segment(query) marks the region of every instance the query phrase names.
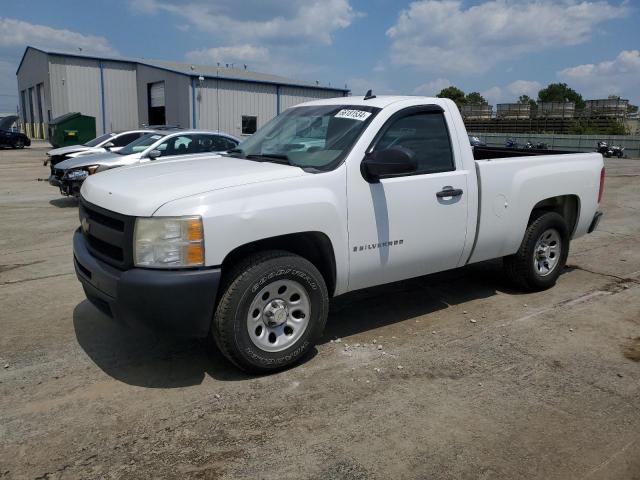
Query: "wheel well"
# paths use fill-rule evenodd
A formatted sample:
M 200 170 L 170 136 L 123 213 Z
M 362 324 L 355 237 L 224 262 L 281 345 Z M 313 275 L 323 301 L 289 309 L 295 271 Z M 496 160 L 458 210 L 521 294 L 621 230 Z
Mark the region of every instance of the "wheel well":
M 563 195 L 565 196 L 560 196 L 548 198 L 537 203 L 533 208 L 529 218 L 528 225 L 532 223 L 537 218 L 542 214 L 548 212 L 555 212 L 562 216 L 567 223 L 568 228 L 572 236 L 576 226 L 579 214 L 579 198 L 575 195 Z
M 311 262 L 321 273 L 325 281 L 330 296 L 334 294 L 336 281 L 336 268 L 334 251 L 330 239 L 323 232 L 298 232 L 300 233 L 289 234 L 263 239 L 240 246 L 230 252 L 225 258 L 222 264 L 222 272 L 228 271 L 230 267 L 250 254 L 260 251 L 271 250 L 284 250 L 300 256 Z

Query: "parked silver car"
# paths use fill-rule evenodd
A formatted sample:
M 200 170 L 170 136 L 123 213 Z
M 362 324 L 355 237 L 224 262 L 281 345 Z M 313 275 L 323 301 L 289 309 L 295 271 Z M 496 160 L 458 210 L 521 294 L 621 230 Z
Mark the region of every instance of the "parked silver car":
M 47 157 L 44 162 L 44 165 L 50 164 L 53 174 L 53 167 L 59 163 L 70 158 L 98 153 L 115 152 L 150 132 L 149 127 L 125 131 L 108 133 L 97 137 L 89 141 L 84 144 L 67 146 L 53 149 L 47 152 Z
M 78 196 L 82 182 L 90 175 L 113 168 L 131 165 L 178 156 L 207 155 L 216 152 L 224 152 L 237 147 L 240 139 L 226 133 L 201 130 L 166 130 L 148 131 L 141 137 L 117 151 L 112 151 L 81 156 L 63 161 L 55 166 L 49 179 L 50 184 L 59 188 L 62 195 L 69 196 Z

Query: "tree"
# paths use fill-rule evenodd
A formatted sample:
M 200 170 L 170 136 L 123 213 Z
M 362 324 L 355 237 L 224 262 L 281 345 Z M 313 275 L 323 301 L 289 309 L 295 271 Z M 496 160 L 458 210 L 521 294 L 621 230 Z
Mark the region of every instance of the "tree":
M 585 108 L 585 103 L 581 95 L 571 88 L 565 83 L 552 83 L 545 88 L 540 90 L 538 93 L 538 102 L 574 102 L 577 110 Z
M 520 104 L 528 104 L 532 106 L 530 107 L 534 107 L 536 104 L 535 100 L 525 94 L 524 94 L 519 97 L 518 102 Z
M 464 100 L 465 104 L 470 105 L 482 105 L 487 104 L 487 102 L 483 96 L 479 93 L 477 92 L 472 92 L 468 94 L 467 94 Z
M 463 91 L 458 88 L 454 86 L 448 86 L 450 87 L 443 88 L 438 95 L 435 95 L 439 98 L 447 98 L 453 100 L 459 107 L 465 103 L 465 95 Z

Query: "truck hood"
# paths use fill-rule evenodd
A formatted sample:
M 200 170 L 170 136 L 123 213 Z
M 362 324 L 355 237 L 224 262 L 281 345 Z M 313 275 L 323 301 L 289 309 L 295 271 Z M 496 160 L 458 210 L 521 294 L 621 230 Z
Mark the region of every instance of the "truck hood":
M 266 162 L 260 162 L 229 157 L 215 156 L 190 159 L 181 159 L 159 162 L 152 162 L 125 168 L 119 168 L 92 175 L 82 184 L 81 195 L 85 200 L 100 207 L 126 215 L 141 216 L 150 216 L 161 206 L 171 201 L 212 191 L 255 183 L 272 181 L 306 175 L 311 175 L 297 167 Z
M 56 168 L 64 170 L 85 167 L 95 165 L 107 165 L 114 164 L 124 157 L 115 153 L 107 152 L 95 153 L 67 159 L 57 164 Z
M 69 154 L 88 150 L 91 148 L 83 145 L 74 145 L 70 146 L 62 147 L 49 150 L 46 154 L 50 156 L 61 155 L 65 155 Z

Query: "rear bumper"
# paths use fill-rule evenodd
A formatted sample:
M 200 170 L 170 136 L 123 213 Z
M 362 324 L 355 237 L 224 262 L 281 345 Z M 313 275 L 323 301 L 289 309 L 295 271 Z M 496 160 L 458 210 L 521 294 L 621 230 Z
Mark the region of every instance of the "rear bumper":
M 202 337 L 207 335 L 209 331 L 221 276 L 220 269 L 188 270 L 154 270 L 137 268 L 121 271 L 110 266 L 92 256 L 86 246 L 86 241 L 79 229 L 74 234 L 74 264 L 77 277 L 82 284 L 87 298 L 100 310 L 122 324 L 133 327 L 142 326 L 155 331 L 160 331 L 179 336 L 192 337 Z
M 594 214 L 594 216 L 590 225 L 587 232 L 589 234 L 596 230 L 597 227 L 603 214 L 602 212 L 598 211 Z

